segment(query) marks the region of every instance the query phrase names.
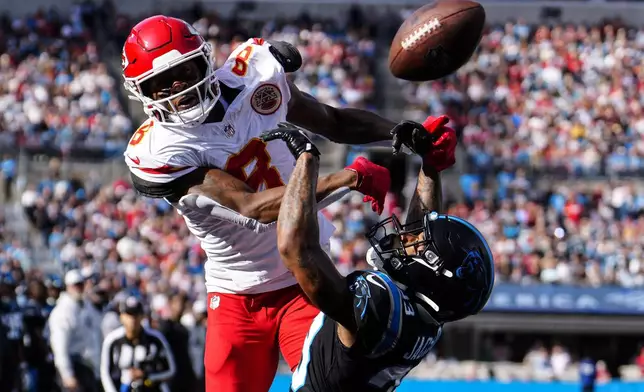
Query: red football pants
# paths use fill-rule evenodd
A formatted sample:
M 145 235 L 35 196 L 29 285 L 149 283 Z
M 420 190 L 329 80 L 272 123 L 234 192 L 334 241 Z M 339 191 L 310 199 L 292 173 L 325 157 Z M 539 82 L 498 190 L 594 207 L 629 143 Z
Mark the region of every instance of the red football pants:
M 205 356 L 206 392 L 267 392 L 270 388 L 277 369 L 280 350 L 292 371 L 298 365 L 304 340 L 312 322 L 319 312 L 309 301 L 297 285 L 279 290 L 261 294 L 247 295 L 208 293 L 208 323 L 206 339 Z

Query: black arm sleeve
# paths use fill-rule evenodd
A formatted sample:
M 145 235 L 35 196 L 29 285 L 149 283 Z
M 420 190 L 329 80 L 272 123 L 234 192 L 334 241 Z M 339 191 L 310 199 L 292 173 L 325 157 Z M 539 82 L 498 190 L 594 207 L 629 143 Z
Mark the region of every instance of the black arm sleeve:
M 271 40 L 266 40 L 270 45 L 269 50 L 271 53 L 283 67 L 285 72 L 290 73 L 299 70 L 302 65 L 302 58 L 300 53 L 297 48 L 288 42 Z
M 172 202 L 180 201 L 178 200 L 186 194 L 191 187 L 202 183 L 208 168 L 199 168 L 187 174 L 165 183 L 159 183 L 147 181 L 131 173 L 130 172 L 132 182 L 134 187 L 141 195 L 152 198 L 165 198 Z

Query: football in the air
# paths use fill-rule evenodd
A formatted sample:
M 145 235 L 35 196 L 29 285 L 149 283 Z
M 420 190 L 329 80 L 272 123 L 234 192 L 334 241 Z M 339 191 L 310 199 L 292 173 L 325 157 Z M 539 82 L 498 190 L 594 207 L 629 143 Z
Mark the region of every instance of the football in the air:
M 467 62 L 475 51 L 480 41 L 485 23 L 485 12 L 480 3 L 467 0 L 442 0 L 424 6 L 415 11 L 400 27 L 392 43 L 389 54 L 389 68 L 393 75 L 398 78 L 413 81 L 425 81 L 439 79 L 456 71 Z

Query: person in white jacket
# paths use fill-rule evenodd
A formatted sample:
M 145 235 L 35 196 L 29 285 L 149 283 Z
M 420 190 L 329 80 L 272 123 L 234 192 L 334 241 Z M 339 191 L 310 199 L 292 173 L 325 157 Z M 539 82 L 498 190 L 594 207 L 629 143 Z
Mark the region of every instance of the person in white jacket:
M 102 345 L 104 336 L 102 333 L 101 328 L 104 315 L 104 310 L 107 299 L 107 294 L 103 288 L 99 286 L 93 286 L 84 300 L 84 306 L 83 310 L 84 316 L 84 322 L 87 326 L 88 340 L 88 344 L 83 356 L 92 366 L 95 375 L 96 383 L 100 385 L 100 361 Z
M 83 312 L 83 290 L 85 279 L 79 270 L 74 269 L 67 272 L 64 281 L 66 289 L 61 295 L 50 315 L 48 322 L 50 336 L 49 340 L 54 358 L 54 364 L 61 382 L 61 389 L 66 392 L 92 392 L 98 390 L 92 367 L 83 360 L 83 353 L 91 342 L 88 341 L 87 327 L 84 322 L 85 316 Z

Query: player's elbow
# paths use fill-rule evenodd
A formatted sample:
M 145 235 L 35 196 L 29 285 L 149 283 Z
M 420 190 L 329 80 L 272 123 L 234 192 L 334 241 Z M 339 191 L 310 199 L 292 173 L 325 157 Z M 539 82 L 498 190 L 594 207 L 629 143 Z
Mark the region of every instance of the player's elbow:
M 290 261 L 296 261 L 306 254 L 311 252 L 320 246 L 318 241 L 311 241 L 310 236 L 305 235 L 304 231 L 300 230 L 296 227 L 290 228 L 278 224 L 277 246 L 281 257 L 290 269 Z
M 277 240 L 277 244 L 278 250 L 282 259 L 286 262 L 293 259 L 297 259 L 300 253 L 302 246 L 301 239 L 296 231 L 288 228 L 284 228 L 283 226 L 278 223 Z

